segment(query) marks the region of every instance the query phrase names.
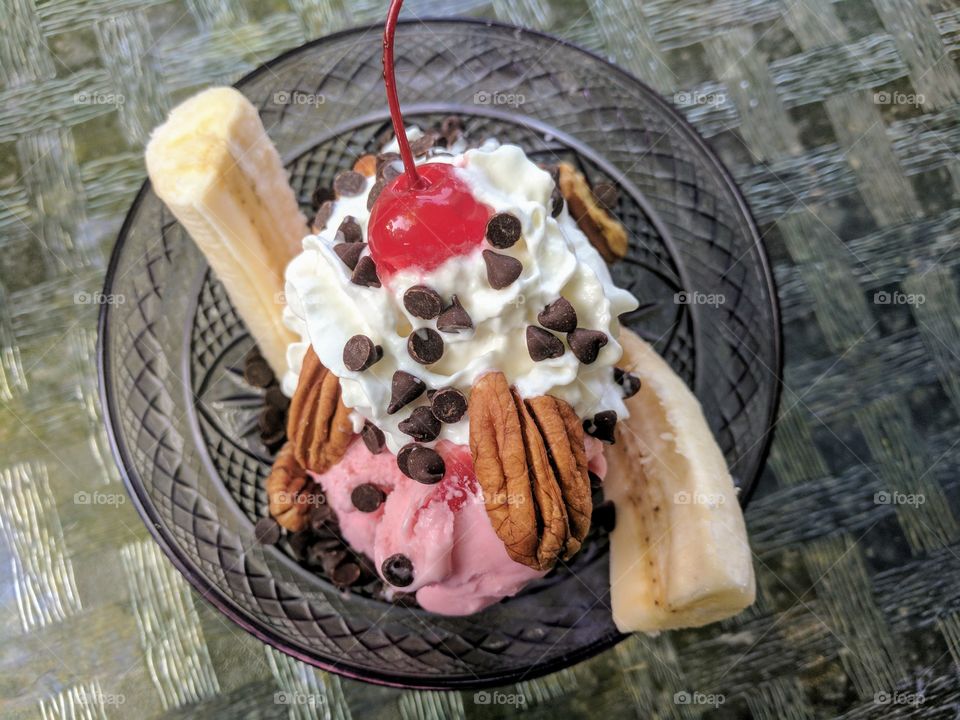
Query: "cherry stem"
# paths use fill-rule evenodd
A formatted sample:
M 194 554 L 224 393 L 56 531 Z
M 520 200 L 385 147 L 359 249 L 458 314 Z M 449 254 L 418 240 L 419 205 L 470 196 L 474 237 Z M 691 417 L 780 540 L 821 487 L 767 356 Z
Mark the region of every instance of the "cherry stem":
M 401 113 L 397 90 L 394 63 L 394 39 L 397 23 L 403 0 L 391 0 L 388 12 L 383 39 L 383 54 L 382 59 L 384 71 L 384 81 L 391 118 L 408 182 L 410 189 L 426 187 L 426 183 L 417 172 Z

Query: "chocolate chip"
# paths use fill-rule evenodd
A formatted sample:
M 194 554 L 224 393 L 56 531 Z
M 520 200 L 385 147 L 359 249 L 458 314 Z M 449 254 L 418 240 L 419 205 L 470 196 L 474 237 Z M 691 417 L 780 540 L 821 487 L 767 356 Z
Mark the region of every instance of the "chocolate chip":
M 295 558 L 299 560 L 304 560 L 309 546 L 313 538 L 311 532 L 304 530 L 291 534 L 288 541 L 291 550 Z
M 351 170 L 339 172 L 335 178 L 333 183 L 333 187 L 338 197 L 348 197 L 360 195 L 366 186 L 366 179 L 361 173 Z
M 377 575 L 375 566 L 371 560 L 364 554 L 360 553 L 355 553 L 353 558 L 354 562 L 358 565 L 361 571 L 359 582 L 361 584 L 366 584 L 375 580 L 379 583 L 379 579 Z
M 441 423 L 429 407 L 421 406 L 414 409 L 410 416 L 398 424 L 398 429 L 402 432 L 421 442 L 428 442 L 436 439 L 440 433 Z
M 338 227 L 338 235 L 342 235 L 341 241 L 348 243 L 361 243 L 363 240 L 363 235 L 361 227 L 355 218 L 347 215 Z
M 590 485 L 592 489 L 597 489 L 602 487 L 602 478 L 594 472 L 588 470 L 588 474 Z
M 564 199 L 562 194 L 556 187 L 552 192 L 550 201 L 551 205 L 551 217 L 556 218 L 561 214 L 564 206 Z
M 341 242 L 334 245 L 332 249 L 346 266 L 352 271 L 354 271 L 364 250 L 366 247 L 366 243 L 355 243 Z
M 312 546 L 319 551 L 330 553 L 336 551 L 344 549 L 344 543 L 341 539 L 338 534 L 330 532 L 330 526 L 324 526 L 320 535 L 316 535 Z
M 467 409 L 467 401 L 463 392 L 456 388 L 448 387 L 437 391 L 431 399 L 431 409 L 434 416 L 442 422 L 447 423 L 456 423 L 462 419 Z
M 484 250 L 482 254 L 486 266 L 488 282 L 495 289 L 503 289 L 515 281 L 520 275 L 523 268 L 520 261 L 510 256 L 499 254 L 489 250 Z
M 286 427 L 281 427 L 272 433 L 260 433 L 260 438 L 262 443 L 269 453 L 275 453 L 284 445 L 287 439 L 286 431 Z
M 622 386 L 624 398 L 629 398 L 636 394 L 641 389 L 641 380 L 635 375 L 619 368 L 614 368 L 613 372 L 615 382 Z
M 581 328 L 577 328 L 570 333 L 567 338 L 569 346 L 576 357 L 584 364 L 591 364 L 596 360 L 600 349 L 608 343 L 608 339 L 605 333 L 593 330 Z
M 591 519 L 591 524 L 603 531 L 609 533 L 614 530 L 616 522 L 615 504 L 611 501 L 607 500 L 598 505 L 593 508 Z
M 368 210 L 372 210 L 375 203 L 387 183 L 385 179 L 381 178 L 376 180 L 367 197 L 367 201 L 366 205 Z
M 345 547 L 328 548 L 320 547 L 322 557 L 321 564 L 325 572 L 328 576 L 332 576 L 338 566 L 347 559 L 349 552 Z
M 347 551 L 341 547 L 329 548 L 324 545 L 314 543 L 307 549 L 306 560 L 310 566 L 322 568 L 324 573 L 328 575 L 332 574 L 338 564 L 342 562 L 347 556 Z
M 407 344 L 408 352 L 413 359 L 420 364 L 429 365 L 439 360 L 442 356 L 444 349 L 443 340 L 437 332 L 429 328 L 421 328 L 416 330 L 409 335 Z
M 328 537 L 330 528 L 336 526 L 336 519 L 334 511 L 326 502 L 325 496 L 320 492 L 314 492 L 313 497 L 314 505 L 310 512 L 309 521 L 310 528 L 316 533 L 325 533 Z
M 366 513 L 370 513 L 375 511 L 382 505 L 386 497 L 384 491 L 372 483 L 365 483 L 355 487 L 351 493 L 351 501 L 355 508 L 361 512 Z
M 427 320 L 438 317 L 442 308 L 442 299 L 436 291 L 424 285 L 416 285 L 407 289 L 403 296 L 403 303 L 408 312 L 415 317 Z
M 397 464 L 398 467 L 404 475 L 412 478 L 409 468 L 409 457 L 413 450 L 420 446 L 412 442 L 401 447 L 396 456 Z
M 619 189 L 611 183 L 607 182 L 596 183 L 592 190 L 594 198 L 599 205 L 611 212 L 615 210 L 619 199 Z
M 487 223 L 485 237 L 490 244 L 500 249 L 505 249 L 511 247 L 521 238 L 521 224 L 519 219 L 511 213 L 502 212 L 493 215 Z
M 415 156 L 425 155 L 436 143 L 438 139 L 438 135 L 431 131 L 427 131 L 419 138 L 411 142 L 410 145 L 411 153 Z
M 312 222 L 312 228 L 314 232 L 320 232 L 325 228 L 333 212 L 333 203 L 330 201 L 324 201 L 317 211 Z
M 388 599 L 395 605 L 407 608 L 420 608 L 419 604 L 416 600 L 416 593 L 393 592 L 392 597 Z
M 575 310 L 569 301 L 562 297 L 546 306 L 538 315 L 538 320 L 543 327 L 559 332 L 568 333 L 573 332 L 577 326 L 577 315 Z
M 398 158 L 382 166 L 382 167 L 378 173 L 378 178 L 383 180 L 385 183 L 389 183 L 397 177 L 401 175 L 403 171 L 401 162 L 398 155 Z
M 434 484 L 439 482 L 443 479 L 445 472 L 445 464 L 441 456 L 433 449 L 420 445 L 414 445 L 407 455 L 405 464 L 407 476 L 423 484 Z
M 261 410 L 258 420 L 258 425 L 262 436 L 271 436 L 285 428 L 285 421 L 284 412 L 278 408 L 270 406 L 266 406 Z
M 391 396 L 387 410 L 388 414 L 393 414 L 420 396 L 426 388 L 425 383 L 417 377 L 405 371 L 398 370 L 393 373 L 391 384 Z
M 565 351 L 562 341 L 550 332 L 541 328 L 532 325 L 527 327 L 526 332 L 526 343 L 530 357 L 536 362 L 561 357 Z
M 400 553 L 389 556 L 384 560 L 381 566 L 381 572 L 385 580 L 392 585 L 399 587 L 405 587 L 411 585 L 414 579 L 413 564 L 409 557 Z
M 274 382 L 275 378 L 274 374 L 268 363 L 261 358 L 255 358 L 245 364 L 244 371 L 244 378 L 247 383 L 255 387 L 266 388 Z
M 375 455 L 383 452 L 386 448 L 384 433 L 375 425 L 369 421 L 365 421 L 364 426 L 360 433 L 363 441 L 370 452 Z
M 290 398 L 283 393 L 279 386 L 273 386 L 268 388 L 265 394 L 265 401 L 268 406 L 275 407 L 282 411 L 286 411 L 289 407 L 290 403 Z
M 383 354 L 382 347 L 374 344 L 370 338 L 364 335 L 355 335 L 348 340 L 343 351 L 343 361 L 347 369 L 357 372 L 365 370 L 381 359 Z
M 400 153 L 392 152 L 387 152 L 376 155 L 376 168 L 377 178 L 381 177 L 384 168 L 401 159 Z
M 256 524 L 254 530 L 254 536 L 257 542 L 264 545 L 273 545 L 277 543 L 281 536 L 281 529 L 278 523 L 271 517 L 262 517 Z
M 345 588 L 354 584 L 361 577 L 361 569 L 356 563 L 350 562 L 339 564 L 330 575 L 330 578 L 334 584 L 341 588 Z
M 377 272 L 376 266 L 372 258 L 369 256 L 362 256 L 358 262 L 350 281 L 358 285 L 368 287 L 382 287 Z
M 320 209 L 324 204 L 335 199 L 335 193 L 330 188 L 322 186 L 317 186 L 313 192 L 311 199 L 312 207 L 316 210 Z
M 617 421 L 617 413 L 614 411 L 602 411 L 595 414 L 592 419 L 587 419 L 583 421 L 583 427 L 585 432 L 589 435 L 609 444 L 615 443 L 614 432 Z
M 455 294 L 451 300 L 451 305 L 442 311 L 437 320 L 437 328 L 442 332 L 451 333 L 455 333 L 473 328 L 472 319 L 462 305 Z

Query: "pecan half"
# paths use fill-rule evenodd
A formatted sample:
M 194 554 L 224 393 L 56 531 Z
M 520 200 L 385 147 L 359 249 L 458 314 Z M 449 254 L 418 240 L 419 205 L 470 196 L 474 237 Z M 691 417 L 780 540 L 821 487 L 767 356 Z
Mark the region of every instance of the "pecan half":
M 551 465 L 562 495 L 566 510 L 570 533 L 567 539 L 563 558 L 567 559 L 577 552 L 589 529 L 592 511 L 592 503 L 582 423 L 568 403 L 550 396 L 540 396 L 526 401 L 526 405 L 534 419 L 546 445 L 551 461 Z
M 476 476 L 483 490 L 487 513 L 498 536 L 504 543 L 509 556 L 516 561 L 539 570 L 548 570 L 561 557 L 568 558 L 579 549 L 589 527 L 592 505 L 582 429 L 574 412 L 566 403 L 550 396 L 544 396 L 525 401 L 508 384 L 503 373 L 487 373 L 472 388 L 469 407 L 470 443 Z
M 314 484 L 295 457 L 293 444 L 288 441 L 281 449 L 276 458 L 266 481 L 266 488 L 270 515 L 282 526 L 292 532 L 300 531 L 307 525 L 309 509 L 317 503 L 313 493 Z
M 288 411 L 287 435 L 291 442 L 295 459 L 304 469 L 322 474 L 342 458 L 353 436 L 353 428 L 349 417 L 350 411 L 342 402 L 339 379 L 321 364 L 311 346 L 304 357 L 297 386 Z
M 598 203 L 584 175 L 568 163 L 562 162 L 558 166 L 558 185 L 561 193 L 567 202 L 570 213 L 591 243 L 608 263 L 624 257 L 627 253 L 628 245 L 627 233 L 623 225 Z

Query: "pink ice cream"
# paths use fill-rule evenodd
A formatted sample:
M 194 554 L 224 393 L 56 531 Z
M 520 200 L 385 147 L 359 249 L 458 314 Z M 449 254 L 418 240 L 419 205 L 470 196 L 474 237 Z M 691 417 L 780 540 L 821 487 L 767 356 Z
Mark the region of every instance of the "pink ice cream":
M 447 615 L 471 614 L 516 593 L 531 581 L 546 574 L 511 560 L 494 530 L 486 513 L 482 492 L 473 472 L 469 449 L 442 441 L 437 447 L 446 462 L 446 474 L 439 484 L 427 485 L 408 478 L 398 469 L 395 456 L 386 451 L 373 456 L 362 442 L 354 441 L 341 461 L 327 472 L 316 477 L 322 485 L 328 501 L 338 517 L 342 534 L 354 549 L 372 558 L 379 572 L 384 560 L 397 552 L 406 555 L 413 564 L 414 581 L 401 590 L 416 593 L 417 600 L 424 609 Z M 377 485 L 386 495 L 386 501 L 373 512 L 365 513 L 355 508 L 351 499 L 353 488 L 366 483 Z M 588 437 L 586 447 L 591 469 L 602 477 L 606 468 L 600 442 Z

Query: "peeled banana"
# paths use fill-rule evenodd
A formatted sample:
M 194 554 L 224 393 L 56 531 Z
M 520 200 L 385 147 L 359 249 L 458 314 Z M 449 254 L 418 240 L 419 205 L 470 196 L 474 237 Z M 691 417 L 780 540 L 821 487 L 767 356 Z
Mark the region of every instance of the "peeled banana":
M 308 232 L 305 219 L 300 212 L 277 151 L 267 135 L 256 108 L 237 90 L 225 86 L 202 91 L 173 109 L 166 122 L 154 131 L 146 149 L 146 165 L 154 190 L 199 246 L 278 377 L 287 370 L 286 351 L 288 343 L 298 340 L 281 322 L 285 266 L 300 249 L 302 239 Z
M 732 616 L 754 603 L 755 580 L 745 524 L 725 459 L 711 432 L 694 395 L 653 348 L 629 330 L 623 329 L 619 340 L 625 353 L 620 365 L 640 378 L 641 390 L 626 402 L 631 416 L 617 425 L 616 443 L 607 450 L 608 471 L 603 483 L 605 496 L 614 502 L 617 523 L 610 537 L 610 571 L 612 610 L 615 624 L 623 632 L 640 631 L 652 634 L 662 630 L 700 626 Z

